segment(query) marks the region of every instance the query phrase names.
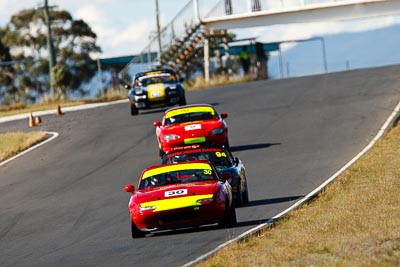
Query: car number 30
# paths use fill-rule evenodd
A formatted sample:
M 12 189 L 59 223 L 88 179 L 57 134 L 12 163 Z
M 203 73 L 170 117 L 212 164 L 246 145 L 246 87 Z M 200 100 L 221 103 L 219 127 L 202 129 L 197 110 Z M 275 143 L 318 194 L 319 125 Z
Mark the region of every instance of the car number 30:
M 166 191 L 164 194 L 165 197 L 169 197 L 181 195 L 187 195 L 187 189 L 177 189 L 179 190 Z

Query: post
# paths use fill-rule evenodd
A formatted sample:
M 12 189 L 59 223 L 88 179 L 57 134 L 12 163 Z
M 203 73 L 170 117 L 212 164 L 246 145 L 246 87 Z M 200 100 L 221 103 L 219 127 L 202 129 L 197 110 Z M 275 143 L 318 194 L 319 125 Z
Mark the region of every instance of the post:
M 284 78 L 283 69 L 283 62 L 282 57 L 281 44 L 279 44 L 279 60 L 280 70 L 281 78 Z
M 210 80 L 210 76 L 209 61 L 209 41 L 205 36 L 204 41 L 204 67 L 205 81 L 207 84 Z
M 201 22 L 200 18 L 199 9 L 198 0 L 194 0 L 193 3 L 194 1 L 194 8 L 195 20 L 197 24 Z
M 157 33 L 158 49 L 157 58 L 158 62 L 161 62 L 161 52 L 162 54 L 161 43 L 160 30 L 159 13 L 158 0 L 155 0 L 156 18 Z
M 45 21 L 47 28 L 47 47 L 49 55 L 49 67 L 50 87 L 50 95 L 52 99 L 54 96 L 54 80 L 53 67 L 55 66 L 56 62 L 56 61 L 52 39 L 51 26 L 50 21 L 48 2 L 49 1 L 45 0 L 44 5 L 44 15 Z
M 99 90 L 101 94 L 103 93 L 102 90 L 102 73 L 100 60 L 98 57 L 97 62 L 98 71 L 99 79 Z
M 328 72 L 327 59 L 326 53 L 325 42 L 323 37 L 321 37 L 321 41 L 322 49 L 323 56 L 324 70 L 326 74 Z

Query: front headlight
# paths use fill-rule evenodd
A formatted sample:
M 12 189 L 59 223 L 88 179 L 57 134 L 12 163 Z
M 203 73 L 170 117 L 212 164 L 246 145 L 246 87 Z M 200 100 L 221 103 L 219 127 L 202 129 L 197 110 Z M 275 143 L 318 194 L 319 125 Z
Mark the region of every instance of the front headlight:
M 217 135 L 221 134 L 225 131 L 224 130 L 223 128 L 215 128 L 217 129 L 213 129 L 210 133 L 210 134 Z
M 175 134 L 167 134 L 169 135 L 165 135 L 164 138 L 165 141 L 175 140 L 180 138 L 180 136 Z

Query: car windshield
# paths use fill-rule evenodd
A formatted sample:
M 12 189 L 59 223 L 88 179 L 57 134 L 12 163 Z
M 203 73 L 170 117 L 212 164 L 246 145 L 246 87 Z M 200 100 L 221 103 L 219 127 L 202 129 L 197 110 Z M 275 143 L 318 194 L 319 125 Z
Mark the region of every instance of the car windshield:
M 191 112 L 193 113 L 188 113 L 176 115 L 165 119 L 165 125 L 171 125 L 175 124 L 184 123 L 195 121 L 210 120 L 215 119 L 215 116 L 210 112 Z
M 188 170 L 183 170 L 173 171 L 165 173 L 156 174 L 145 178 L 141 180 L 140 184 L 139 189 L 144 189 L 150 187 L 156 187 L 173 184 L 193 182 L 203 181 L 210 180 L 217 180 L 211 169 L 190 169 Z
M 147 86 L 152 84 L 163 83 L 176 83 L 176 78 L 174 75 L 170 74 L 162 74 L 160 75 L 156 75 L 144 76 L 139 78 L 139 81 L 142 86 Z
M 233 166 L 232 158 L 227 151 L 226 153 L 223 149 L 215 148 L 202 148 L 198 149 L 183 151 L 179 151 L 170 153 L 163 156 L 162 164 L 171 163 L 186 162 L 196 160 L 207 160 L 211 162 L 215 167 L 220 168 L 227 168 Z

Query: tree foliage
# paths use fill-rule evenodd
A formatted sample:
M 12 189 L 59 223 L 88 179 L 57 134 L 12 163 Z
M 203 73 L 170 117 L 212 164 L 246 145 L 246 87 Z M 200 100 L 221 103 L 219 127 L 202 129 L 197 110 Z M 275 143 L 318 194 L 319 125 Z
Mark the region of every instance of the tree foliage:
M 50 80 L 49 69 L 49 52 L 47 46 L 47 28 L 43 8 L 23 10 L 12 16 L 5 29 L 0 31 L 0 61 L 15 61 L 24 63 L 11 65 L 9 73 L 13 79 L 11 83 L 5 82 L 5 74 L 0 74 L 0 98 L 7 99 L 7 102 L 30 101 L 35 101 L 46 95 L 49 95 Z M 54 81 L 54 98 L 66 97 L 70 93 L 79 92 L 83 94 L 82 83 L 89 81 L 93 76 L 96 69 L 95 62 L 91 59 L 90 54 L 101 52 L 100 48 L 96 43 L 96 35 L 87 23 L 82 20 L 74 20 L 68 11 L 55 9 L 50 9 L 49 14 L 51 22 L 51 33 L 56 60 L 56 64 L 52 70 Z

